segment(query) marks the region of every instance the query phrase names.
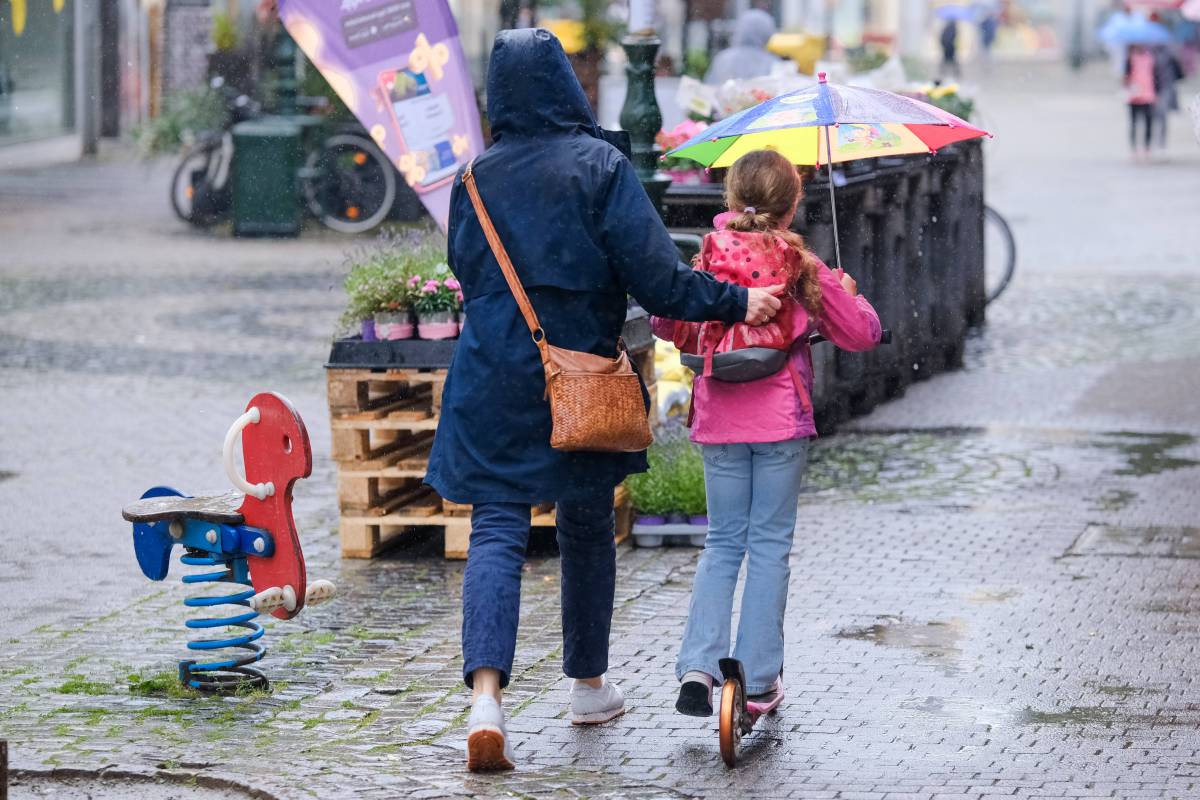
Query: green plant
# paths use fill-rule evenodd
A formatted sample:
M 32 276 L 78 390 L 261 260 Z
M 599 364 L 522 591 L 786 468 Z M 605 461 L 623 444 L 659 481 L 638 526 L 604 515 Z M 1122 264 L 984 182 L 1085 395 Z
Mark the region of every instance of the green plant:
M 422 273 L 428 274 L 445 260 L 445 240 L 437 230 L 425 227 L 414 227 L 399 230 L 382 232 L 372 244 L 354 251 L 346 257 L 349 270 L 343 286 L 347 295 L 347 303 L 341 322 L 344 327 L 351 327 L 381 311 L 397 311 L 415 307 Z
M 863 46 L 847 49 L 845 54 L 847 63 L 853 73 L 864 73 L 877 69 L 886 63 L 889 56 L 885 50 L 875 45 L 863 45 Z
M 583 28 L 583 42 L 586 50 L 602 50 L 608 43 L 618 40 L 620 33 L 620 26 L 609 18 L 608 14 L 609 0 L 581 0 L 581 5 Z
M 220 130 L 228 124 L 228 113 L 224 100 L 218 92 L 206 87 L 198 89 L 182 91 L 167 97 L 160 115 L 133 130 L 133 135 L 139 149 L 145 156 L 176 149 L 182 144 L 189 143 L 198 132 Z
M 656 429 L 654 442 L 648 450 L 649 471 L 629 476 L 626 481 L 634 507 L 639 513 L 656 516 L 677 513 L 698 516 L 706 513 L 703 460 L 699 448 L 687 439 L 687 430 L 678 424 L 667 424 Z
M 306 59 L 303 63 L 303 76 L 300 82 L 299 91 L 301 95 L 308 97 L 323 97 L 327 99 L 328 105 L 323 112 L 326 119 L 336 122 L 351 121 L 355 118 L 339 95 L 334 90 L 319 70 Z
M 214 46 L 218 51 L 231 51 L 237 48 L 238 40 L 238 32 L 233 18 L 228 13 L 218 12 L 212 18 L 211 40 Z
M 683 74 L 697 79 L 702 80 L 707 73 L 712 61 L 707 51 L 703 49 L 693 49 L 688 51 L 684 59 Z
M 974 109 L 974 101 L 954 91 L 938 95 L 936 92 L 930 96 L 929 103 L 964 120 L 969 121 Z
M 707 512 L 707 503 L 704 478 L 704 467 L 703 458 L 698 447 L 689 442 L 680 448 L 679 456 L 676 460 L 671 481 L 673 490 L 671 494 L 676 506 L 676 510 L 689 516 L 704 516 Z

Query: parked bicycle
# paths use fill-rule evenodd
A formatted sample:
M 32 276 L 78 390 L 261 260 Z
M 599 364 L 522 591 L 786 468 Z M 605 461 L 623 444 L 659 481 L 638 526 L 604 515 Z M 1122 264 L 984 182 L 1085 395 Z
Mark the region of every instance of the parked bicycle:
M 984 207 L 984 276 L 986 292 L 986 303 L 990 304 L 1002 294 L 1010 283 L 1014 275 L 1017 256 L 1015 238 L 1007 221 L 999 212 L 989 206 Z
M 386 157 L 356 123 L 323 129 L 319 144 L 307 153 L 304 166 L 298 176 L 298 189 L 309 213 L 332 230 L 347 233 L 360 233 L 375 227 L 387 217 L 396 199 L 397 173 Z M 171 200 L 174 211 L 183 220 L 198 227 L 210 227 L 229 218 L 232 207 L 231 169 L 234 151 L 233 125 L 262 115 L 260 105 L 249 97 L 231 92 L 218 77 L 211 85 L 225 98 L 227 123 L 223 130 L 204 133 L 183 155 L 172 179 Z M 310 107 L 319 106 L 321 100 L 301 99 Z

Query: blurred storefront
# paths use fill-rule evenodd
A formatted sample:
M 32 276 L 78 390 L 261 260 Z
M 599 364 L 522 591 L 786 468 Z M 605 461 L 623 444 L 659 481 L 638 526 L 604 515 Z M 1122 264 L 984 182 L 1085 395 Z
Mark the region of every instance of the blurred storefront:
M 76 130 L 75 60 L 76 0 L 12 0 L 0 7 L 0 143 L 61 135 Z
M 0 5 L 0 148 L 49 141 L 74 141 L 66 147 L 82 153 L 93 151 L 99 136 L 116 136 L 144 118 L 147 111 L 149 56 L 148 14 L 142 0 L 8 0 Z

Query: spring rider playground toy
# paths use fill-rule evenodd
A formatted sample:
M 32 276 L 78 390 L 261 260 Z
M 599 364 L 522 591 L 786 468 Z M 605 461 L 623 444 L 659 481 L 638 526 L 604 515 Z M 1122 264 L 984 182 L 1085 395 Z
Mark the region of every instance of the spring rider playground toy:
M 291 509 L 293 483 L 312 474 L 311 444 L 303 422 L 292 404 L 278 393 L 261 393 L 253 397 L 225 436 L 222 461 L 227 475 L 237 490 L 214 496 L 191 497 L 167 486 L 155 486 L 121 512 L 125 520 L 133 523 L 133 542 L 138 564 L 148 579 L 159 581 L 166 577 L 174 544 L 183 546 L 182 564 L 217 569 L 183 576 L 186 585 L 212 583 L 237 585 L 229 594 L 187 597 L 184 602 L 188 608 L 209 609 L 218 606 L 242 607 L 227 615 L 188 619 L 187 629 L 212 632 L 214 637 L 189 640 L 187 649 L 214 656 L 212 661 L 183 660 L 179 664 L 179 677 L 183 684 L 202 691 L 225 692 L 248 688 L 266 689 L 269 685 L 264 673 L 252 665 L 264 657 L 263 626 L 255 620 L 262 612 L 287 620 L 308 606 L 332 599 L 336 587 L 326 579 L 307 583 L 304 559 Z M 246 477 L 241 477 L 234 462 L 233 449 L 240 433 Z

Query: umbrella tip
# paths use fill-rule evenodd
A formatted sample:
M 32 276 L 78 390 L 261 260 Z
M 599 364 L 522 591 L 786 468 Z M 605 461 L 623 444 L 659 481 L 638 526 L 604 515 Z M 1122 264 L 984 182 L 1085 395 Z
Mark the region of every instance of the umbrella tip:
M 827 83 L 827 73 L 823 71 L 818 72 L 818 79 L 821 84 Z

